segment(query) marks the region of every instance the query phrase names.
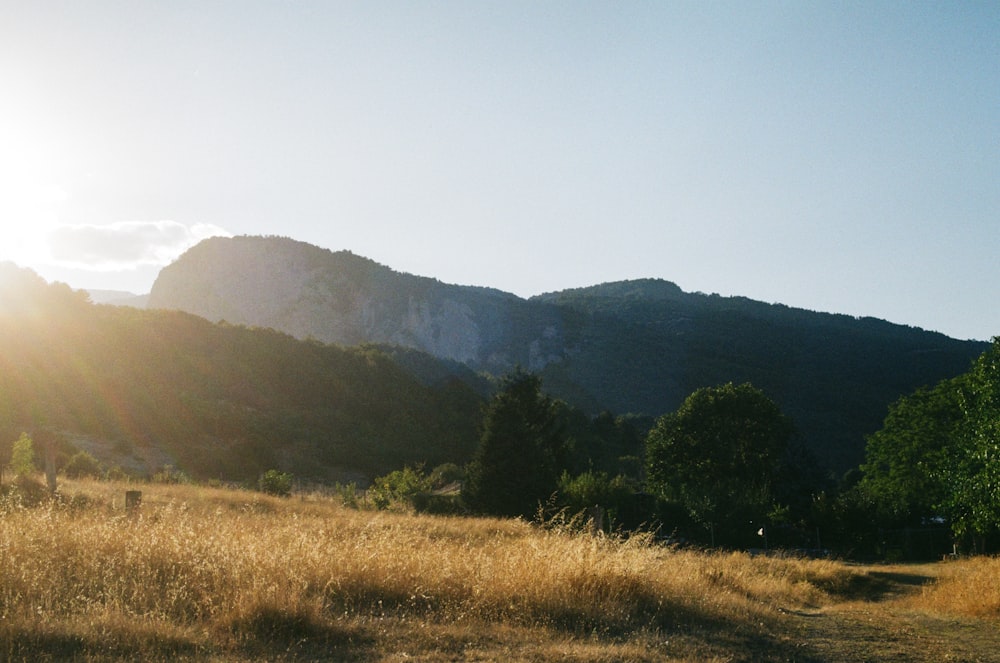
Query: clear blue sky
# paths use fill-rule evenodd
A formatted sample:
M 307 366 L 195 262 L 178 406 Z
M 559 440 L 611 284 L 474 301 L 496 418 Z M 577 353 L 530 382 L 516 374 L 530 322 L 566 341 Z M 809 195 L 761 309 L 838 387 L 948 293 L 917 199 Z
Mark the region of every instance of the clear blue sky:
M 523 296 L 626 278 L 661 277 L 689 291 L 715 292 L 824 311 L 879 317 L 960 337 L 989 339 L 1000 329 L 1000 2 L 487 2 L 179 1 L 35 1 L 0 3 L 0 255 L 69 285 L 148 291 L 159 268 L 203 236 L 272 233 L 366 256 L 393 268 L 454 283 L 497 287 Z

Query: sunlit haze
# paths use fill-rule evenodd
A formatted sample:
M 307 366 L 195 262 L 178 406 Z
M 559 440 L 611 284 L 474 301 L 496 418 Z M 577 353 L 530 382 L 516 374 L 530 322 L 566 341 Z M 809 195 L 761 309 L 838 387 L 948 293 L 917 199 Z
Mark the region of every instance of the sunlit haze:
M 742 296 L 815 310 L 878 317 L 963 338 L 987 339 L 1000 333 L 1000 259 L 1000 4 L 993 2 L 738 3 L 662 2 L 143 2 L 46 2 L 5 2 L 0 9 L 0 256 L 76 287 L 148 291 L 160 267 L 210 235 L 283 235 L 334 250 L 347 249 L 395 269 L 455 283 L 496 287 L 522 296 L 622 279 L 658 276 L 689 290 Z

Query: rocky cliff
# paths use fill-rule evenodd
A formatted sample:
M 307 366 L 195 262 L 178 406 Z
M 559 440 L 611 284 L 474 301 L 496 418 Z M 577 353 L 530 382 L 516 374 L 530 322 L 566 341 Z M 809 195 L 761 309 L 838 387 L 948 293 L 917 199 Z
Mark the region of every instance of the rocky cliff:
M 194 247 L 160 273 L 149 296 L 149 308 L 182 309 L 214 321 L 278 329 L 297 337 L 344 345 L 383 343 L 403 346 L 479 368 L 502 371 L 519 363 L 539 371 L 546 363 L 559 360 L 566 350 L 560 343 L 560 326 L 553 305 L 529 302 L 498 290 L 444 284 L 434 279 L 401 273 L 349 252 L 334 252 L 283 237 L 211 238 Z M 514 319 L 520 319 L 526 324 L 514 325 Z

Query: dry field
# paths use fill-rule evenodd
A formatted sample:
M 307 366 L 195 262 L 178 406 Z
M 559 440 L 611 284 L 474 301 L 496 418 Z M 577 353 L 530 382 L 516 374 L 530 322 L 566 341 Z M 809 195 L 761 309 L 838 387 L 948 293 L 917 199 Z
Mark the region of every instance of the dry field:
M 518 521 L 435 517 L 347 509 L 327 497 L 307 495 L 281 499 L 248 492 L 199 487 L 63 481 L 60 500 L 26 508 L 8 497 L 0 508 L 0 660 L 381 661 L 942 661 L 1000 661 L 1000 564 L 996 558 L 919 566 L 867 567 L 831 561 L 755 558 L 736 553 L 710 553 L 663 548 L 644 536 L 623 540 L 537 527 Z M 126 514 L 123 493 L 129 487 L 143 490 L 142 506 Z

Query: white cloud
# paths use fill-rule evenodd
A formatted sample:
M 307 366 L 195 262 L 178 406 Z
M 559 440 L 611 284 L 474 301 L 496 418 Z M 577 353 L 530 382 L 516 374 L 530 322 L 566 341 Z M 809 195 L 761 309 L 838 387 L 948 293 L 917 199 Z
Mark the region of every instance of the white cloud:
M 46 239 L 52 260 L 60 266 L 93 271 L 118 271 L 138 268 L 144 266 L 163 266 L 169 264 L 189 248 L 206 238 L 214 236 L 232 236 L 228 231 L 210 224 L 198 224 L 188 225 L 168 220 L 155 221 L 130 221 L 99 225 L 65 225 L 57 227 L 49 232 Z

